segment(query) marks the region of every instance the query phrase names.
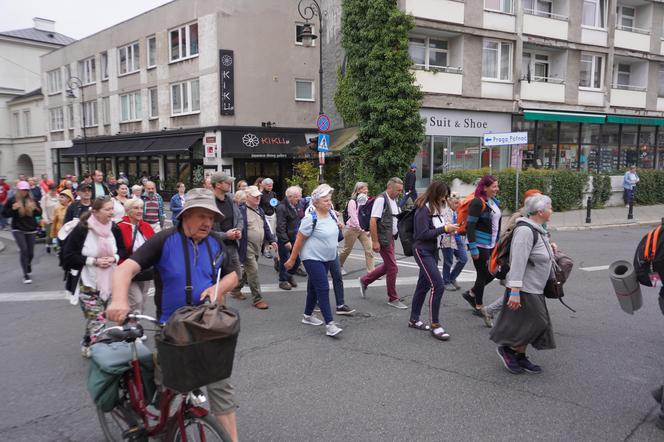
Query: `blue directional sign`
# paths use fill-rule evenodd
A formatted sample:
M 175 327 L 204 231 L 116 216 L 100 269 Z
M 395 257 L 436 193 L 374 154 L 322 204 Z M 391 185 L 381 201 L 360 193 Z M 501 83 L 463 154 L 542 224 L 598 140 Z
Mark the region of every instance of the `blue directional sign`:
M 325 134 L 319 133 L 318 136 L 318 152 L 329 152 L 330 135 L 329 134 Z

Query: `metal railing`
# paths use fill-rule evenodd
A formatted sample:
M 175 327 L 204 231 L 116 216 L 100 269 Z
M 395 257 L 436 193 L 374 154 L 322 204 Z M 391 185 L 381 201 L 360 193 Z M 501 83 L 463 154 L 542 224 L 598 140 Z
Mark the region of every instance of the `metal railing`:
M 446 66 L 428 66 L 420 64 L 414 64 L 413 67 L 414 69 L 426 71 L 431 72 L 442 72 L 456 74 L 462 74 L 464 70 L 460 67 Z
M 612 87 L 614 89 L 628 90 L 632 91 L 645 92 L 647 91 L 647 87 L 632 85 L 613 84 Z
M 616 29 L 618 30 L 622 30 L 627 32 L 640 33 L 638 34 L 650 35 L 652 30 L 640 28 L 632 26 L 627 26 L 619 24 L 616 24 Z
M 532 9 L 524 9 L 524 13 L 530 15 L 539 16 L 556 20 L 563 21 L 568 21 L 570 17 L 563 15 L 557 14 L 549 12 Z

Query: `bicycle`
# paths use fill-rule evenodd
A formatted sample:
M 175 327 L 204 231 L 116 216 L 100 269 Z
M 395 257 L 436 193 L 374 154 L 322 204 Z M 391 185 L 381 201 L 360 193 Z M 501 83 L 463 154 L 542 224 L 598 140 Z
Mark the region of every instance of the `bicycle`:
M 124 342 L 129 344 L 131 351 L 131 359 L 127 362 L 130 368 L 121 375 L 118 391 L 120 400 L 111 411 L 105 412 L 97 405 L 97 414 L 104 436 L 108 442 L 130 441 L 135 442 L 147 441 L 152 437 L 159 437 L 166 441 L 182 442 L 199 441 L 203 442 L 212 441 L 231 442 L 231 439 L 217 420 L 202 406 L 207 400 L 204 394 L 198 389 L 185 393 L 179 393 L 164 386 L 158 394 L 158 401 L 153 412 L 148 409 L 150 403 L 146 400 L 136 340 L 143 337 L 145 331 L 138 321 L 143 320 L 159 325 L 159 321 L 147 315 L 130 314 L 122 326 L 109 327 L 98 334 L 95 343 Z M 135 324 L 129 324 L 128 320 L 135 320 Z

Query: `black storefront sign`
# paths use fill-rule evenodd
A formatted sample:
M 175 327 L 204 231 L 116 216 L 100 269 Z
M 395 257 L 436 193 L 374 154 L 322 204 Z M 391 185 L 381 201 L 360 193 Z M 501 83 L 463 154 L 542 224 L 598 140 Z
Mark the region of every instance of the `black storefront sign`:
M 228 156 L 238 158 L 265 158 L 272 159 L 302 157 L 306 154 L 308 150 L 305 132 L 281 132 L 254 130 L 249 129 L 247 130 L 222 130 L 222 149 L 224 156 Z
M 221 98 L 220 102 L 221 110 L 220 108 L 221 115 L 234 115 L 235 108 L 234 105 L 234 51 L 221 49 L 219 52 L 220 74 L 220 84 Z

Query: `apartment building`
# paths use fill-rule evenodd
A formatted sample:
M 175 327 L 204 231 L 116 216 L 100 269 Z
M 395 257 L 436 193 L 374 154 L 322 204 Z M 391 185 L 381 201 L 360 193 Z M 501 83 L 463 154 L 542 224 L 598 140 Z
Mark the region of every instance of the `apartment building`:
M 240 177 L 252 179 L 258 176 L 289 176 L 293 160 L 311 157 L 307 142 L 315 133 L 315 124 L 318 113 L 318 48 L 304 47 L 297 36 L 302 24 L 296 5 L 273 0 L 175 0 L 42 57 L 42 78 L 49 124 L 48 146 L 52 153 L 54 175 L 77 173 L 89 167 L 136 177 L 144 173 L 162 178 L 164 187 L 173 187 L 176 181 L 200 181 L 204 174 L 220 168 Z
M 417 158 L 419 185 L 426 185 L 434 173 L 458 168 L 509 167 L 511 163 L 511 147 L 485 148 L 482 144 L 482 134 L 518 131 L 527 131 L 529 138 L 523 154 L 525 167 L 552 168 L 597 171 L 612 171 L 634 164 L 642 168 L 664 168 L 664 1 L 638 0 L 400 0 L 400 7 L 417 18 L 409 46 L 416 81 L 425 93 L 422 114 L 426 121 L 426 140 Z
M 30 176 L 49 172 L 45 147 L 47 133 L 43 125 L 43 97 L 41 93 L 40 57 L 44 54 L 73 42 L 72 38 L 56 32 L 54 21 L 42 18 L 33 18 L 34 26 L 30 28 L 4 31 L 0 31 L 0 175 L 13 179 L 22 174 Z

